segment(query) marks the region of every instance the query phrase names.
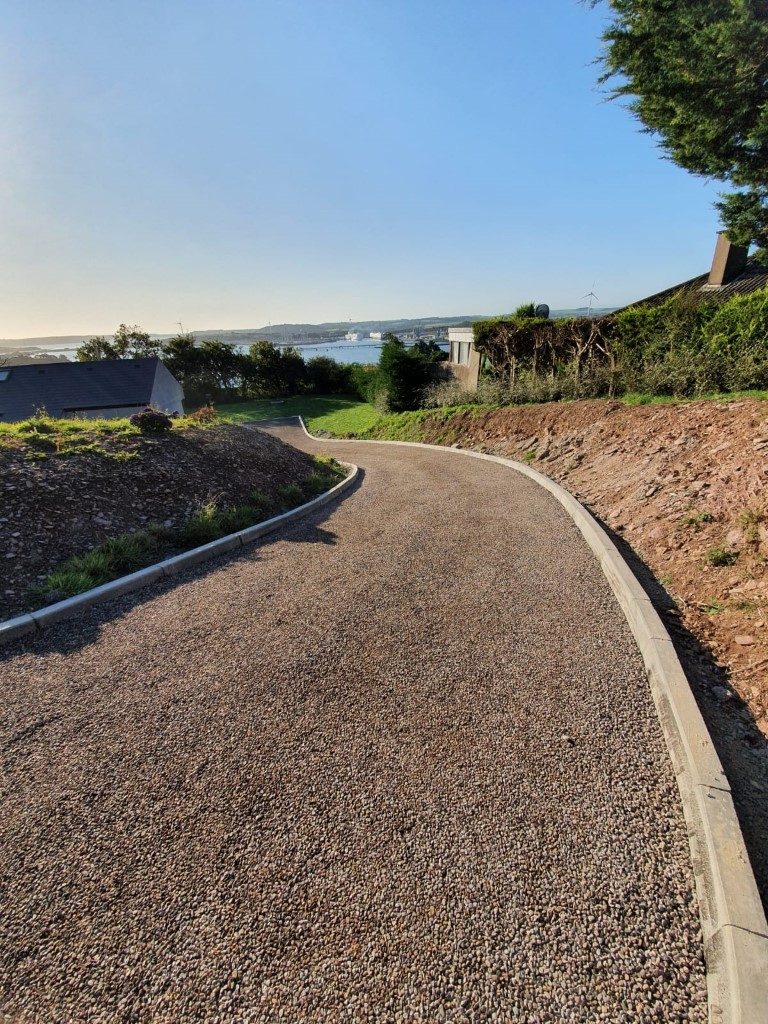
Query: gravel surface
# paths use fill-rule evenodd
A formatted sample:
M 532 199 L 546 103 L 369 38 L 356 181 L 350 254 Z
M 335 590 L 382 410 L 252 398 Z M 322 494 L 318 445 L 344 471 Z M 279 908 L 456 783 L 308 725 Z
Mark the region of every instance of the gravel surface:
M 546 492 L 507 469 L 446 453 L 350 444 L 331 451 L 363 467 L 363 484 L 344 499 L 241 556 L 215 561 L 169 583 L 108 604 L 3 652 L 1 733 L 4 767 L 0 836 L 3 906 L 0 921 L 0 1004 L 12 1022 L 404 1022 L 705 1022 L 704 966 L 688 849 L 679 799 L 637 650 L 599 568 L 564 511 Z M 286 428 L 286 439 L 323 451 Z

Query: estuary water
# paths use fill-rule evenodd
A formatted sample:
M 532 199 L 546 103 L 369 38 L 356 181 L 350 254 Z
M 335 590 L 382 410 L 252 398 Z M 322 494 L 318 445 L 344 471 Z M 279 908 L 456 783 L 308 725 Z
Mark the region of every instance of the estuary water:
M 332 358 L 338 362 L 346 364 L 357 363 L 368 364 L 377 363 L 383 343 L 379 341 L 348 342 L 341 340 L 326 343 L 296 346 L 306 361 L 320 355 Z M 437 342 L 444 351 L 448 352 L 448 342 Z M 412 343 L 405 342 L 406 347 L 411 347 Z
M 327 356 L 342 364 L 361 363 L 366 364 L 377 363 L 382 346 L 382 341 L 371 341 L 349 342 L 340 340 L 318 344 L 295 345 L 306 361 L 316 356 Z M 51 355 L 65 356 L 74 362 L 76 347 L 63 346 L 46 349 L 35 349 L 34 352 L 47 352 Z M 444 351 L 448 352 L 448 342 L 437 342 Z M 249 345 L 235 346 L 242 351 L 247 353 Z M 278 344 L 278 348 L 291 347 L 287 345 Z M 405 342 L 409 348 L 412 343 Z

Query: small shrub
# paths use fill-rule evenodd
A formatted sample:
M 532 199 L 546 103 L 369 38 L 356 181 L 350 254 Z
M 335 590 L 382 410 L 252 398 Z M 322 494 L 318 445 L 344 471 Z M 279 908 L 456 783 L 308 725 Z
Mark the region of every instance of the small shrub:
M 536 454 L 533 450 L 529 450 L 523 454 L 522 459 L 525 463 L 529 464 L 533 462 L 536 458 Z
M 210 425 L 218 422 L 219 418 L 218 414 L 213 406 L 209 404 L 203 406 L 186 416 L 187 421 L 196 425 Z
M 683 525 L 697 527 L 702 524 L 711 522 L 715 519 L 711 513 L 704 511 L 700 512 L 692 512 L 683 518 L 682 523 Z
M 171 417 L 160 411 L 148 407 L 143 410 L 130 416 L 129 421 L 131 425 L 139 429 L 142 433 L 155 435 L 159 435 L 170 431 L 173 425 Z
M 738 557 L 738 552 L 731 549 L 720 547 L 715 547 L 706 552 L 705 556 L 705 560 L 710 566 L 717 567 L 723 567 L 733 565 L 736 561 Z

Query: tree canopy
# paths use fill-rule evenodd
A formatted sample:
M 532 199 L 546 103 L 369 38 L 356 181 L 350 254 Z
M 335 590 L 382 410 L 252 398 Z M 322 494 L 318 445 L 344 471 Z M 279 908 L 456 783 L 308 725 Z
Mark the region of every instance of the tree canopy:
M 76 351 L 76 360 L 81 361 L 87 361 L 105 359 L 113 359 L 136 358 L 159 355 L 161 344 L 159 340 L 150 338 L 149 334 L 137 325 L 129 326 L 125 324 L 120 324 L 111 340 L 101 336 L 96 336 L 81 344 Z
M 717 204 L 724 227 L 733 243 L 768 248 L 768 0 L 605 0 L 615 15 L 603 35 L 602 82 L 611 84 L 613 97 L 627 97 L 632 111 L 675 163 L 692 173 L 724 182 L 730 187 Z

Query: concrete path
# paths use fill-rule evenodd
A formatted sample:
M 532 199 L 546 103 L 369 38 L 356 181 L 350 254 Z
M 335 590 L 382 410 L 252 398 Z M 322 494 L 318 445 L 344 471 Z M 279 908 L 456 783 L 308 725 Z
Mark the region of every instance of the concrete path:
M 365 476 L 356 492 L 246 553 L 191 570 L 178 580 L 113 602 L 4 651 L 0 668 L 2 747 L 0 1005 L 12 1022 L 378 1022 L 705 1022 L 704 969 L 685 830 L 674 781 L 633 640 L 595 561 L 566 515 L 548 493 L 506 468 L 441 452 L 351 444 L 332 446 L 332 455 L 360 464 Z M 322 452 L 294 428 L 281 428 L 286 440 Z

